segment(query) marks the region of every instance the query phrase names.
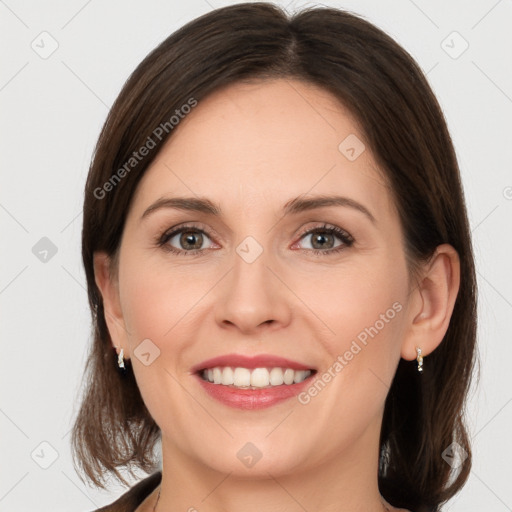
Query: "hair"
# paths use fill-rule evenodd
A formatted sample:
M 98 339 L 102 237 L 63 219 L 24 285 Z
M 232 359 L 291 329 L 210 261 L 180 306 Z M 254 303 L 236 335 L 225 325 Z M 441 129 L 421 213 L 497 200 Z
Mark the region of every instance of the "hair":
M 104 488 L 104 474 L 111 474 L 126 485 L 119 468 L 139 468 L 150 473 L 155 467 L 154 447 L 162 433 L 145 406 L 129 361 L 124 375 L 118 371 L 116 355 L 105 320 L 102 298 L 94 278 L 93 253 L 104 250 L 115 262 L 131 200 L 142 176 L 172 133 L 168 120 L 193 100 L 199 102 L 213 92 L 234 83 L 288 78 L 321 87 L 335 96 L 359 124 L 379 168 L 385 175 L 400 218 L 411 276 L 421 262 L 427 262 L 439 244 L 449 243 L 457 250 L 460 259 L 461 281 L 450 322 L 442 343 L 427 357 L 422 375 L 416 373 L 415 362 L 401 359 L 386 399 L 380 438 L 379 488 L 384 498 L 395 506 L 418 511 L 435 511 L 463 487 L 471 470 L 471 451 L 465 420 L 466 403 L 476 360 L 476 280 L 469 225 L 456 155 L 443 113 L 424 75 L 412 57 L 387 34 L 358 15 L 337 9 L 322 7 L 308 8 L 291 15 L 271 3 L 242 3 L 211 11 L 188 23 L 168 37 L 144 59 L 127 80 L 108 115 L 97 142 L 86 184 L 83 211 L 82 252 L 93 324 L 93 338 L 84 373 L 85 389 L 72 432 L 73 463 L 97 486 Z M 458 468 L 453 468 L 443 459 L 443 452 L 454 442 L 467 458 Z M 127 170 L 126 162 L 151 139 L 156 146 Z M 155 138 L 155 128 L 166 126 L 165 134 Z

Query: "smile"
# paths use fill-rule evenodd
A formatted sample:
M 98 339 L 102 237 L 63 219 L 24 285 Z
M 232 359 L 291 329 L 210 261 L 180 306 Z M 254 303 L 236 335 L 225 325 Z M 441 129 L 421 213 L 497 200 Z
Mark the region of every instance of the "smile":
M 224 367 L 216 366 L 216 367 L 205 369 L 200 372 L 202 379 L 210 383 L 242 389 L 254 389 L 269 388 L 277 386 L 287 386 L 303 382 L 315 372 L 315 370 L 295 370 L 291 368 L 271 367 L 266 367 L 250 369 L 242 367 L 232 367 L 228 366 Z

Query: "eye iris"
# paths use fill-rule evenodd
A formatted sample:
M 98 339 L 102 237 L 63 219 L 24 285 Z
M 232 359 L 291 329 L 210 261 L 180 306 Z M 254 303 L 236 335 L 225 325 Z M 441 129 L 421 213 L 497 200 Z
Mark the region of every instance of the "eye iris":
M 190 231 L 186 232 L 183 232 L 180 237 L 180 243 L 184 248 L 189 249 L 200 249 L 202 245 L 203 240 L 202 239 L 202 234 L 195 232 Z M 194 242 L 195 239 L 195 244 Z
M 327 240 L 331 239 L 331 244 L 327 244 L 329 249 L 333 247 L 333 238 L 334 238 L 332 234 L 314 234 L 313 237 L 312 245 L 315 249 L 318 248 L 323 249 L 321 248 L 326 248 L 326 244 L 324 243 Z M 319 247 L 314 246 L 317 242 L 321 242 L 320 243 Z

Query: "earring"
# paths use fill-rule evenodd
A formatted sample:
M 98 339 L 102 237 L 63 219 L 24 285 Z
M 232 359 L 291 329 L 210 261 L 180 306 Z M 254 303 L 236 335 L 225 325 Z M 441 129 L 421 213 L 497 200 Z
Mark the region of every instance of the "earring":
M 124 369 L 125 369 L 124 358 L 124 350 L 121 348 L 120 352 L 118 356 L 118 364 L 119 368 Z
M 416 346 L 417 358 L 416 358 L 418 366 L 417 367 L 418 372 L 421 373 L 423 372 L 423 358 L 421 348 L 417 347 Z

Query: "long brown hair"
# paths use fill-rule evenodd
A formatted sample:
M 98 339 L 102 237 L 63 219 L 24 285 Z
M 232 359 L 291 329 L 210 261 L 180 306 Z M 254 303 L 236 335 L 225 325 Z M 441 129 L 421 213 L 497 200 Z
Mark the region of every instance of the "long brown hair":
M 320 86 L 340 100 L 359 122 L 380 169 L 386 176 L 400 216 L 411 272 L 417 263 L 427 260 L 439 244 L 449 243 L 458 251 L 461 268 L 461 283 L 447 333 L 441 344 L 428 356 L 421 379 L 415 371 L 415 363 L 401 359 L 386 401 L 380 440 L 379 488 L 383 496 L 395 506 L 421 511 L 436 511 L 464 485 L 471 469 L 471 451 L 464 419 L 465 406 L 476 359 L 476 281 L 469 226 L 456 156 L 443 114 L 423 73 L 410 55 L 385 33 L 357 15 L 333 8 L 307 8 L 289 17 L 281 8 L 269 3 L 244 3 L 214 10 L 186 24 L 155 48 L 132 73 L 111 109 L 98 140 L 87 180 L 83 212 L 82 252 L 93 322 L 93 340 L 86 367 L 84 394 L 72 433 L 74 462 L 96 486 L 104 487 L 104 475 L 110 473 L 126 484 L 118 469 L 138 467 L 148 472 L 155 469 L 155 444 L 161 432 L 145 407 L 129 363 L 125 375 L 120 374 L 104 316 L 102 299 L 94 279 L 93 252 L 106 250 L 115 260 L 130 202 L 142 176 L 173 131 L 169 119 L 192 99 L 199 102 L 215 90 L 241 80 L 289 78 Z M 460 467 L 452 468 L 442 455 L 454 441 L 468 456 Z M 150 137 L 156 145 L 134 165 L 126 166 L 135 151 L 147 144 Z M 155 129 L 167 123 L 167 129 L 155 138 Z

